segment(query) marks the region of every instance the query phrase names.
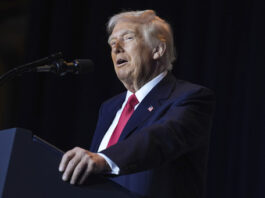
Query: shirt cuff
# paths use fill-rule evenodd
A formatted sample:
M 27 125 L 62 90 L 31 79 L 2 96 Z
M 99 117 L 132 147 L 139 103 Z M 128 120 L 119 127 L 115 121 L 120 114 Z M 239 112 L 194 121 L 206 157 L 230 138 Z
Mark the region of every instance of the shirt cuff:
M 99 155 L 103 157 L 106 161 L 111 169 L 111 170 L 112 171 L 107 173 L 118 175 L 120 172 L 120 168 L 115 164 L 117 163 L 115 163 L 109 158 L 105 155 L 101 153 L 96 153 Z

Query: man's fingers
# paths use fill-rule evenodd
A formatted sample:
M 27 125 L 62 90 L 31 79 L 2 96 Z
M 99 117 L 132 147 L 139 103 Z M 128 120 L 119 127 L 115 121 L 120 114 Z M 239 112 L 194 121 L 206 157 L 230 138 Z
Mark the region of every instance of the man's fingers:
M 81 174 L 83 173 L 87 166 L 87 163 L 84 157 L 78 164 L 75 168 L 72 175 L 70 183 L 72 184 L 76 184 L 77 181 Z
M 67 165 L 66 169 L 65 170 L 62 178 L 64 181 L 68 181 L 70 177 L 71 177 L 74 170 L 78 163 L 80 162 L 81 158 L 81 157 L 76 155 L 75 157 L 71 159 Z
M 59 166 L 59 171 L 62 172 L 64 171 L 67 166 L 69 162 L 74 156 L 75 154 L 73 150 L 71 150 L 69 151 L 64 154 Z
M 89 164 L 87 164 L 86 168 L 82 175 L 82 176 L 79 181 L 80 186 L 82 184 L 83 184 L 88 177 L 91 173 L 93 168 L 90 162 Z
M 59 171 L 64 172 L 62 178 L 65 181 L 70 181 L 71 184 L 75 184 L 78 182 L 79 184 L 83 184 L 87 178 L 91 173 L 98 173 L 109 170 L 109 167 L 103 157 L 95 153 L 90 152 L 86 150 L 77 147 L 65 153 L 63 157 L 59 166 Z

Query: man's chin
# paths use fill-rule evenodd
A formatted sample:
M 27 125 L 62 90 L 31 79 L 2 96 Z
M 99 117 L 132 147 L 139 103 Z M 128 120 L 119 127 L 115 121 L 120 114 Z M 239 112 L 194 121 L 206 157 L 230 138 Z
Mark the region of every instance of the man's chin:
M 127 83 L 131 80 L 128 79 L 130 79 L 130 75 L 126 74 L 128 73 L 122 72 L 116 72 L 117 78 L 123 83 Z
M 121 67 L 122 68 L 116 67 L 115 66 L 115 71 L 118 78 L 120 79 L 124 79 L 128 78 L 128 75 L 129 71 L 128 73 L 127 68 Z
M 128 75 L 125 75 L 117 74 L 118 79 L 123 82 L 129 81 L 128 80 Z

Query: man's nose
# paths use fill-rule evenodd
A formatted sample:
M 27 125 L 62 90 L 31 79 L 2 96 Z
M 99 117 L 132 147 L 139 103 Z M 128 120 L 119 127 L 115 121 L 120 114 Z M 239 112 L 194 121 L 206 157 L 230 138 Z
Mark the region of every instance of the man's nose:
M 122 44 L 121 45 L 120 41 L 117 41 L 114 47 L 114 52 L 117 54 L 123 52 L 124 52 L 124 50 Z

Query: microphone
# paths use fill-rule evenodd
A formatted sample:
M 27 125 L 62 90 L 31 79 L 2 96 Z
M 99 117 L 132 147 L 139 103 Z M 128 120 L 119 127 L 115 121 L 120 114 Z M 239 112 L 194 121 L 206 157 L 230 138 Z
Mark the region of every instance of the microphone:
M 44 65 L 36 67 L 36 71 L 39 72 L 50 72 L 58 74 L 61 76 L 63 76 L 67 74 L 68 73 L 72 73 L 77 75 L 80 74 L 85 74 L 93 71 L 94 69 L 94 64 L 91 60 L 87 59 L 77 59 L 71 62 L 67 62 L 62 59 L 61 59 L 54 61 L 52 64 Z
M 61 76 L 63 76 L 68 73 L 79 74 L 84 74 L 90 72 L 92 72 L 94 68 L 94 64 L 91 60 L 87 59 L 77 59 L 72 62 L 67 62 L 63 60 L 61 52 L 58 52 L 47 57 L 22 65 L 18 67 L 16 67 L 1 75 L 0 76 L 0 85 L 1 87 L 4 83 L 13 78 L 24 73 L 29 72 L 35 71 L 36 72 L 51 72 L 59 74 Z M 48 64 L 51 63 L 52 61 L 52 64 Z M 47 65 L 42 65 L 45 64 Z

